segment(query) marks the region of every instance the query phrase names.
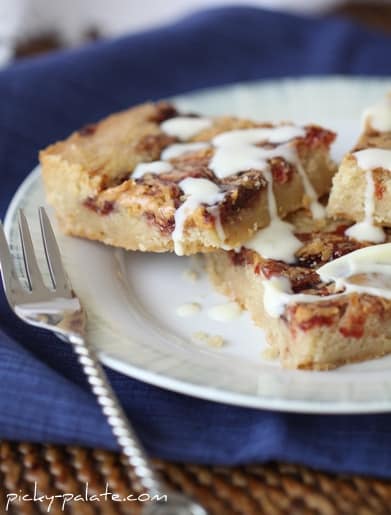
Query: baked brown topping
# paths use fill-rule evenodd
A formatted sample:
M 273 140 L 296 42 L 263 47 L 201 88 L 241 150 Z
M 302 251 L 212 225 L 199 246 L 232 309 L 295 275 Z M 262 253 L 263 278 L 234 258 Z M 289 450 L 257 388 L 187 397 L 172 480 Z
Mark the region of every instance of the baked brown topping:
M 360 295 L 355 293 L 348 296 L 341 296 L 340 298 L 313 304 L 309 303 L 297 304 L 293 304 L 287 307 L 284 318 L 289 324 L 289 328 L 293 334 L 299 329 L 302 331 L 309 331 L 322 326 L 337 326 L 339 333 L 344 337 L 358 339 L 362 338 L 364 334 L 366 322 L 372 315 L 376 315 L 381 319 L 389 308 L 389 301 L 382 298 L 368 295 Z
M 143 154 L 148 155 L 149 160 L 153 161 L 159 159 L 160 155 L 164 149 L 171 144 L 175 143 L 176 139 L 163 133 L 157 134 L 148 134 L 141 138 L 137 144 L 135 148 L 136 152 L 139 152 Z
M 299 265 L 304 267 L 317 268 L 323 264 L 326 263 L 351 252 L 365 246 L 363 243 L 349 238 L 343 235 L 339 235 L 333 232 L 334 233 L 313 233 L 310 240 L 305 242 L 296 254 Z M 302 239 L 302 235 L 296 234 L 299 239 Z M 304 238 L 308 238 L 308 234 L 305 234 Z
M 287 309 L 286 317 L 290 324 L 290 329 L 293 334 L 299 329 L 302 331 L 310 331 L 317 327 L 326 326 L 332 326 L 339 322 L 341 315 L 340 306 L 334 303 L 324 303 L 319 311 L 315 312 L 314 310 L 308 308 L 307 304 L 298 304 L 290 306 Z
M 261 190 L 267 185 L 259 182 L 259 184 L 251 188 L 244 186 L 239 186 L 235 189 L 228 191 L 223 202 L 220 207 L 220 218 L 223 223 L 225 223 L 233 216 L 243 208 L 249 208 L 251 209 L 259 197 Z M 222 188 L 223 192 L 224 188 Z
M 202 150 L 190 151 L 168 161 L 174 167 L 171 172 L 156 175 L 156 180 L 178 182 L 188 177 L 208 179 L 219 185 L 228 184 L 242 185 L 248 188 L 252 187 L 259 189 L 265 186 L 266 182 L 262 174 L 262 170 L 244 170 L 221 179 L 217 178 L 208 166 L 213 155 L 215 149 L 211 146 Z M 163 150 L 168 146 L 176 142 L 176 139 L 163 133 L 147 135 L 142 138 L 136 146 L 137 151 L 148 154 L 148 160 L 158 160 Z M 298 148 L 322 145 L 328 148 L 335 138 L 335 134 L 325 129 L 315 126 L 305 126 L 306 136 L 296 138 Z M 274 181 L 279 184 L 285 184 L 290 181 L 295 171 L 295 166 L 281 157 L 275 157 L 269 160 L 270 169 Z M 216 132 L 211 132 L 210 138 L 222 132 L 233 130 L 229 124 Z M 274 148 L 279 145 L 264 141 L 256 145 L 265 148 Z M 273 124 L 260 124 L 252 123 L 249 127 L 272 128 Z M 162 110 L 169 109 L 168 105 L 164 104 Z M 140 177 L 136 181 L 142 181 L 144 177 Z
M 305 145 L 314 148 L 318 146 L 325 146 L 329 147 L 334 141 L 336 137 L 336 133 L 318 126 L 314 125 L 305 126 L 306 134 L 301 140 Z
M 271 171 L 274 182 L 280 184 L 284 184 L 290 181 L 294 173 L 295 169 L 293 165 L 287 162 L 282 158 L 273 158 L 270 163 Z
M 238 251 L 232 250 L 227 252 L 231 261 L 234 266 L 239 266 L 252 265 L 254 262 L 255 257 L 255 253 L 252 251 L 243 247 Z
M 353 295 L 346 307 L 340 326 L 340 333 L 347 337 L 359 338 L 363 336 L 366 321 L 371 315 L 376 314 L 381 320 L 390 310 L 390 302 L 383 298 L 366 295 L 361 296 L 357 295 Z
M 327 148 L 322 148 L 319 153 L 298 156 L 297 149 L 311 129 L 284 123 L 280 124 L 262 123 L 228 116 L 209 118 L 190 113 L 178 113 L 177 109 L 166 101 L 157 104 L 149 103 L 116 113 L 71 135 L 65 140 L 52 145 L 41 153 L 45 177 L 53 199 L 61 194 L 48 178 L 53 172 L 60 182 L 65 179 L 58 170 L 58 159 L 63 169 L 71 170 L 78 187 L 65 189 L 68 196 L 87 209 L 105 217 L 115 210 L 116 215 L 101 223 L 116 225 L 119 218 L 137 220 L 146 227 L 145 234 L 132 229 L 118 228 L 117 234 L 108 236 L 107 227 L 100 231 L 98 219 L 94 228 L 94 238 L 127 248 L 142 248 L 161 251 L 174 249 L 178 254 L 238 246 L 260 227 L 265 227 L 270 219 L 267 210 L 269 193 L 268 182 L 275 182 L 277 189 L 277 208 L 284 215 L 304 205 L 303 194 L 307 182 L 298 176 L 306 173 L 315 190 L 326 193 L 334 167 L 329 165 Z M 147 224 L 157 226 L 162 234 L 171 234 L 171 238 L 155 238 L 144 245 L 148 232 Z M 70 227 L 72 218 L 71 203 L 65 203 L 57 209 Z M 298 187 L 294 189 L 292 199 L 281 193 L 293 178 Z M 254 145 L 249 134 L 254 134 L 259 147 L 270 147 L 270 151 L 253 149 L 249 152 L 245 149 Z M 237 135 L 245 147 L 239 159 L 231 159 L 229 152 L 238 157 Z M 323 163 L 325 168 L 325 178 L 319 179 L 314 170 Z M 230 134 L 227 139 L 227 133 L 258 128 L 264 130 Z M 297 157 L 302 157 L 302 170 L 296 170 Z M 84 231 L 81 226 L 71 231 L 75 233 Z M 265 139 L 272 139 L 278 143 L 271 144 Z M 256 157 L 251 160 L 251 151 Z M 220 135 L 224 138 L 213 140 Z
M 171 161 L 172 169 L 170 172 L 161 173 L 157 176 L 155 175 L 156 180 L 160 180 L 166 183 L 178 183 L 184 179 L 189 177 L 198 178 L 204 178 L 212 181 L 217 182 L 213 172 L 208 167 L 210 156 L 208 152 L 204 151 L 200 152 L 185 154 Z
M 148 204 L 148 197 L 157 202 L 160 207 L 164 204 L 168 207 L 163 214 L 146 215 L 148 222 L 158 226 L 160 231 L 165 233 L 172 232 L 172 212 L 170 208 L 178 209 L 185 199 L 178 185 L 186 178 L 203 178 L 215 183 L 225 197 L 218 203 L 220 222 L 225 224 L 235 217 L 244 208 L 251 208 L 257 201 L 262 190 L 267 188 L 267 182 L 261 170 L 251 169 L 227 176 L 221 179 L 216 176 L 209 167 L 214 150 L 211 144 L 203 149 L 182 154 L 167 161 L 172 168 L 169 172 L 158 173 L 148 172 L 135 178 L 137 187 L 133 190 L 140 203 L 143 196 Z M 143 118 L 142 113 L 136 123 L 146 128 L 145 122 L 155 124 L 155 129 L 140 130 L 139 139 L 134 141 L 131 152 L 139 155 L 139 164 L 160 160 L 162 152 L 172 144 L 178 143 L 178 139 L 163 132 L 158 126 L 164 121 L 179 115 L 177 109 L 166 101 L 148 107 Z M 106 172 L 106 164 L 100 161 L 95 175 L 102 178 L 96 188 L 102 194 L 114 199 L 122 184 L 126 184 L 137 162 L 127 172 L 126 168 L 114 174 Z M 273 128 L 273 124 L 259 124 L 227 117 L 216 119 L 214 127 L 206 130 L 201 141 L 211 140 L 215 135 L 240 127 L 256 127 Z M 288 183 L 295 173 L 295 166 L 280 157 L 275 157 L 269 160 L 270 171 L 275 182 L 281 185 Z M 328 146 L 335 137 L 331 132 L 314 126 L 308 126 L 304 137 L 296 138 L 298 148 L 306 142 L 310 145 L 324 144 Z M 114 207 L 106 200 L 102 205 L 94 198 L 89 198 L 84 201 L 85 206 L 102 215 L 109 214 Z M 204 205 L 204 209 L 200 212 L 204 223 L 208 225 L 215 221 L 216 213 L 212 213 L 208 206 Z M 82 136 L 94 135 L 97 126 L 91 125 L 79 131 Z M 259 143 L 259 146 L 279 146 L 265 141 Z M 124 147 L 124 153 L 130 152 L 130 148 Z M 146 206 L 144 211 L 154 211 Z
M 302 302 L 298 299 L 287 305 L 281 319 L 287 323 L 291 332 L 295 335 L 299 331 L 309 331 L 323 326 L 328 327 L 336 325 L 341 336 L 348 338 L 361 338 L 365 330 L 365 323 L 371 313 L 380 316 L 387 308 L 387 300 L 367 294 L 360 294 L 354 293 L 344 296 L 326 298 L 336 293 L 334 282 L 326 284 L 322 281 L 316 270 L 322 265 L 337 258 L 366 246 L 367 244 L 345 237 L 344 232 L 349 225 L 342 222 L 335 226 L 332 222 L 330 227 L 324 231 L 297 233 L 303 244 L 297 253 L 297 263 L 292 265 L 281 261 L 263 258 L 257 253 L 251 250 L 242 248 L 239 252 L 230 251 L 229 255 L 231 262 L 236 266 L 250 266 L 253 270 L 254 274 L 259 275 L 267 281 L 275 277 L 283 277 L 288 279 L 293 294 L 315 295 L 319 297 L 319 302 Z
M 362 338 L 364 334 L 365 324 L 366 318 L 361 314 L 354 314 L 346 321 L 345 325 L 343 325 L 339 328 L 339 332 L 345 337 L 349 338 Z
M 261 172 L 256 170 L 251 170 L 230 176 L 223 179 L 218 179 L 208 167 L 211 155 L 211 149 L 205 149 L 203 150 L 182 155 L 170 161 L 172 168 L 169 172 L 164 172 L 157 175 L 152 173 L 147 173 L 136 180 L 138 185 L 146 184 L 150 187 L 143 192 L 148 195 L 155 196 L 159 193 L 161 193 L 162 187 L 174 188 L 173 192 L 177 200 L 176 207 L 179 207 L 181 194 L 178 184 L 183 180 L 187 178 L 200 178 L 207 179 L 218 185 L 222 193 L 226 193 L 224 199 L 219 205 L 220 220 L 223 224 L 238 211 L 244 207 L 251 207 L 258 198 L 260 191 L 267 187 L 267 183 Z M 205 221 L 214 219 L 207 209 L 203 213 Z M 275 166 L 280 166 L 279 161 Z
M 155 105 L 155 112 L 149 119 L 149 121 L 159 124 L 165 121 L 178 115 L 177 109 L 171 104 L 162 100 Z
M 170 182 L 165 183 L 161 181 L 157 181 L 154 175 L 150 174 L 151 175 L 146 175 L 144 180 L 137 183 L 135 190 L 137 193 L 137 197 L 141 199 L 144 197 L 152 197 L 156 202 L 158 207 L 167 207 L 165 208 L 173 207 L 174 209 L 178 208 L 181 202 L 182 191 L 176 183 Z
M 143 213 L 149 224 L 156 226 L 163 235 L 170 235 L 173 231 L 175 227 L 175 220 L 173 216 L 169 217 L 170 218 L 165 218 L 161 216 L 157 216 L 155 213 L 146 211 L 148 212 Z
M 352 151 L 353 152 L 370 148 L 376 148 L 391 149 L 391 132 L 384 132 L 370 131 L 368 132 L 364 132 L 360 138 L 357 144 Z
M 249 249 L 243 248 L 238 252 L 230 253 L 231 261 L 236 265 L 255 264 L 255 274 L 262 272 L 267 280 L 274 276 L 294 274 L 296 270 L 306 270 L 311 273 L 322 265 L 337 258 L 368 245 L 349 238 L 343 234 L 350 224 L 339 224 L 336 229 L 329 232 L 311 232 L 295 233 L 295 236 L 304 243 L 301 248 L 296 252 L 297 262 L 294 266 L 280 261 L 268 259 L 264 259 L 256 253 Z
M 284 263 L 271 260 L 266 260 L 266 262 L 260 266 L 260 269 L 265 278 L 269 279 L 274 276 L 282 276 L 288 278 L 290 282 L 293 293 L 304 293 L 329 294 L 329 292 L 322 283 L 317 273 L 313 270 L 311 270 L 297 266 L 293 267 Z M 274 263 L 278 263 L 277 267 Z
M 83 203 L 84 206 L 89 209 L 97 213 L 98 214 L 105 216 L 109 214 L 114 210 L 115 204 L 114 202 L 106 200 L 101 203 L 100 204 L 96 197 L 88 197 Z
M 378 171 L 373 171 L 372 174 L 373 179 L 374 183 L 375 195 L 376 199 L 381 200 L 386 190 L 386 187 L 382 179 L 382 172 L 378 173 Z
M 90 136 L 94 134 L 96 132 L 97 128 L 97 124 L 90 124 L 81 128 L 78 132 L 81 136 Z

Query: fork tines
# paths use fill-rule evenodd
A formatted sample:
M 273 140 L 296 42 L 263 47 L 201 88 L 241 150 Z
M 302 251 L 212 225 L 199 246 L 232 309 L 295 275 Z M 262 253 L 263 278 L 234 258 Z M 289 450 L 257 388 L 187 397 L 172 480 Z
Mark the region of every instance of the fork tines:
M 72 295 L 71 289 L 63 266 L 61 256 L 49 218 L 44 208 L 40 206 L 39 211 L 40 225 L 45 255 L 54 291 L 58 296 L 69 297 Z M 27 220 L 23 210 L 19 210 L 19 228 L 21 244 L 26 276 L 28 283 L 31 292 L 40 292 L 47 291 L 37 260 L 31 235 Z M 2 226 L 0 223 L 0 265 L 2 273 L 2 278 L 5 292 L 9 301 L 13 304 L 15 295 L 19 295 L 27 292 L 17 276 L 14 265 L 12 255 Z

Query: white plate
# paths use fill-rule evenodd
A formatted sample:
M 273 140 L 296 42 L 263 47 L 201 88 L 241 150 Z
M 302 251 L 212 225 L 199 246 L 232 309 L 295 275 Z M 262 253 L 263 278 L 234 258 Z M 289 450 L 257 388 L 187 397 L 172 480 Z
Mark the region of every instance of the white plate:
M 56 230 L 67 270 L 74 286 L 87 310 L 89 319 L 88 336 L 98 349 L 103 363 L 125 374 L 165 388 L 207 399 L 245 406 L 292 411 L 327 413 L 359 413 L 391 410 L 391 356 L 369 362 L 347 366 L 328 372 L 288 371 L 260 356 L 265 345 L 262 331 L 254 326 L 246 313 L 239 319 L 225 324 L 210 320 L 206 315 L 207 307 L 226 301 L 214 292 L 204 276 L 194 283 L 183 277 L 183 272 L 194 264 L 192 258 L 179 258 L 173 255 L 159 255 L 125 252 L 96 243 L 63 236 Z M 236 85 L 186 95 L 175 99 L 182 108 L 211 114 L 230 113 L 267 120 L 290 119 L 299 122 L 316 122 L 337 130 L 339 135 L 334 151 L 337 159 L 351 146 L 358 134 L 361 109 L 378 99 L 390 88 L 391 80 L 332 79 L 283 80 Z M 16 254 L 20 256 L 16 222 L 17 208 L 24 207 L 39 242 L 36 207 L 45 203 L 38 168 L 31 173 L 18 190 L 7 212 L 5 227 Z M 223 336 L 227 343 L 221 348 L 212 348 L 203 343 L 193 343 L 191 336 L 198 331 Z M 179 318 L 175 313 L 176 306 L 195 300 L 204 306 L 202 312 L 190 318 Z

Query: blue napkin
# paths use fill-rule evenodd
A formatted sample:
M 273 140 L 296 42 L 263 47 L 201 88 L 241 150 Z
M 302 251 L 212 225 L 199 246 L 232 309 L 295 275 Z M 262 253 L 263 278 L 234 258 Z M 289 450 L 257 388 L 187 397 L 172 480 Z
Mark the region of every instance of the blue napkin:
M 260 78 L 329 74 L 391 75 L 390 38 L 372 33 L 343 20 L 301 18 L 249 8 L 225 8 L 200 12 L 163 28 L 111 41 L 97 43 L 77 51 L 68 51 L 18 63 L 0 72 L 0 215 L 4 216 L 5 210 L 16 188 L 36 163 L 38 150 L 80 126 L 135 103 L 204 87 Z M 266 461 L 272 459 L 297 462 L 332 471 L 363 473 L 391 477 L 391 414 L 363 416 L 326 416 L 293 414 L 247 409 L 209 402 L 173 393 L 131 379 L 109 370 L 109 377 L 125 408 L 150 453 L 166 459 L 215 464 L 234 464 Z M 108 427 L 89 391 L 70 347 L 50 335 L 25 326 L 12 315 L 2 294 L 0 305 L 0 438 L 6 439 L 86 445 L 114 449 L 116 445 Z

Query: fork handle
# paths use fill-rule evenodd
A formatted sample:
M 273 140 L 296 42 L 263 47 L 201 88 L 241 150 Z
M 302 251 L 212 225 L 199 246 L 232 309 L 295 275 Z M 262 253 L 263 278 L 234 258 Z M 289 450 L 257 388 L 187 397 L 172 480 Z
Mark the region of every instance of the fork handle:
M 95 351 L 84 338 L 76 334 L 72 334 L 66 338 L 71 342 L 90 385 L 120 447 L 123 453 L 126 457 L 142 487 L 151 495 L 162 495 L 164 491 L 163 485 L 157 475 L 149 461 L 141 443 L 128 420 L 126 415 L 119 402 L 108 380 L 105 372 L 99 361 Z

